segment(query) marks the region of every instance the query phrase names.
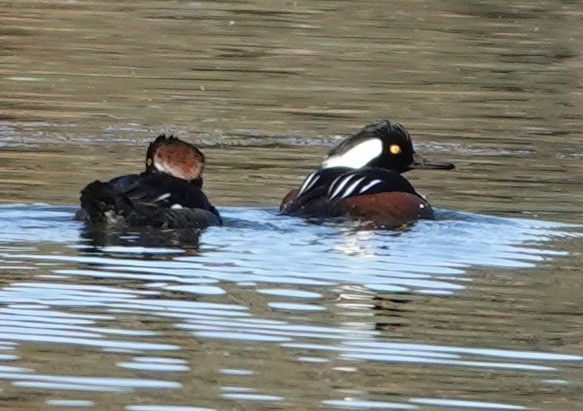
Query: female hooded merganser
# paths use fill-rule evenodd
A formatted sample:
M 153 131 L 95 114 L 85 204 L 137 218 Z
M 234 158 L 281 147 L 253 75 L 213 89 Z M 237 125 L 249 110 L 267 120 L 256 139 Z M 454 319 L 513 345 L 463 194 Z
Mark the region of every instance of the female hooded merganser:
M 348 216 L 372 223 L 375 227 L 390 228 L 398 228 L 418 219 L 433 219 L 433 211 L 426 199 L 400 174 L 413 169 L 436 169 L 449 170 L 454 168 L 454 164 L 429 162 L 415 152 L 408 131 L 398 123 L 385 120 L 367 126 L 341 143 L 329 153 L 319 169 L 308 175 L 300 187 L 288 193 L 281 202 L 280 213 L 286 215 L 318 218 Z
M 81 208 L 75 218 L 93 223 L 103 222 L 112 223 L 121 223 L 131 226 L 146 226 L 164 228 L 203 228 L 213 225 L 222 225 L 219 213 L 211 204 L 202 190 L 202 174 L 205 162 L 205 155 L 193 145 L 172 136 L 167 137 L 163 134 L 150 144 L 147 151 L 145 172 L 117 177 L 107 182 L 96 181 L 86 186 L 81 192 Z

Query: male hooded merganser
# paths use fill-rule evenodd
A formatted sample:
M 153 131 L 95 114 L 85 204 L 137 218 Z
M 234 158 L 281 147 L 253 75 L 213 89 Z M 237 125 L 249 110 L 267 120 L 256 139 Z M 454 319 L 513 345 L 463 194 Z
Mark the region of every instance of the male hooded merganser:
M 433 211 L 426 199 L 400 174 L 413 169 L 436 169 L 449 170 L 454 168 L 454 164 L 429 162 L 415 152 L 408 131 L 398 123 L 385 120 L 367 126 L 345 140 L 332 150 L 319 168 L 308 176 L 299 188 L 291 191 L 283 199 L 280 208 L 281 214 L 287 215 L 318 218 L 348 216 L 372 223 L 375 227 L 398 228 L 418 219 L 433 219 Z
M 86 186 L 81 192 L 81 208 L 75 218 L 93 223 L 103 222 L 112 223 L 121 223 L 131 226 L 146 226 L 164 228 L 203 228 L 213 225 L 222 225 L 219 213 L 211 204 L 202 190 L 202 174 L 205 163 L 205 155 L 193 145 L 172 136 L 167 137 L 163 134 L 148 146 L 146 158 L 146 168 L 143 173 L 120 176 L 107 182 L 96 181 Z

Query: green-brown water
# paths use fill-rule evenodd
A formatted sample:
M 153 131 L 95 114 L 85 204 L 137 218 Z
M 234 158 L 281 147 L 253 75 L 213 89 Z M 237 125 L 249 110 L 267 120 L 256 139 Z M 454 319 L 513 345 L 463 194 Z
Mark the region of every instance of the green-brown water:
M 0 206 L 0 351 L 0 409 L 106 409 L 186 411 L 205 409 L 498 409 L 579 410 L 583 401 L 583 352 L 581 228 L 560 225 L 581 223 L 583 159 L 583 33 L 580 29 L 583 6 L 576 2 L 546 1 L 477 2 L 431 1 L 210 2 L 206 1 L 80 2 L 7 1 L 0 3 Z M 397 119 L 411 131 L 418 151 L 432 160 L 456 162 L 456 172 L 415 171 L 406 175 L 438 207 L 438 221 L 419 223 L 407 232 L 366 232 L 343 226 L 316 226 L 275 215 L 280 198 L 309 172 L 340 138 L 379 118 Z M 146 144 L 162 130 L 198 143 L 209 157 L 204 186 L 228 223 L 187 241 L 158 233 L 97 236 L 71 220 L 80 190 L 87 182 L 142 170 Z

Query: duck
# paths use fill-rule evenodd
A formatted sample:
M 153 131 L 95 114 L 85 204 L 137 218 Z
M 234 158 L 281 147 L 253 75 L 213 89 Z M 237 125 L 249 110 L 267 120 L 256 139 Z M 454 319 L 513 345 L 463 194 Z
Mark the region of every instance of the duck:
M 388 120 L 382 120 L 366 126 L 344 140 L 330 151 L 319 167 L 305 178 L 299 188 L 292 190 L 282 199 L 279 210 L 281 215 L 321 219 L 325 218 L 346 217 L 366 223 L 376 228 L 398 229 L 409 225 L 419 219 L 434 219 L 434 212 L 426 197 L 419 193 L 408 180 L 401 175 L 407 171 L 419 169 L 450 170 L 455 168 L 455 164 L 444 162 L 431 162 L 415 152 L 409 132 L 400 123 Z
M 130 174 L 116 177 L 106 182 L 97 180 L 84 187 L 81 191 L 80 202 L 81 208 L 76 214 L 75 219 L 91 223 L 119 224 L 132 227 L 153 227 L 162 229 L 193 228 L 203 229 L 210 226 L 222 225 L 222 221 L 219 213 L 202 190 L 203 184 L 202 176 L 206 161 L 205 155 L 194 145 L 171 135 L 160 134 L 147 148 L 145 171 L 139 174 Z

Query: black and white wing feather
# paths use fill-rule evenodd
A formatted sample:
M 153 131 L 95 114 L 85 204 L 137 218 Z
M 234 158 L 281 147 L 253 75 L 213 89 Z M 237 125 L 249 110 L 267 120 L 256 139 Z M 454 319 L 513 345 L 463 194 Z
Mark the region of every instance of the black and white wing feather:
M 164 174 L 152 174 L 148 175 L 144 175 L 124 188 L 123 194 L 133 201 L 159 208 L 169 208 L 173 209 L 188 208 L 194 208 L 209 209 L 210 205 L 208 199 L 201 189 L 185 180 Z
M 364 168 L 343 173 L 335 178 L 330 185 L 327 194 L 329 201 L 352 197 L 387 192 L 404 192 L 419 195 L 408 181 L 399 174 L 390 170 L 375 168 Z

